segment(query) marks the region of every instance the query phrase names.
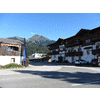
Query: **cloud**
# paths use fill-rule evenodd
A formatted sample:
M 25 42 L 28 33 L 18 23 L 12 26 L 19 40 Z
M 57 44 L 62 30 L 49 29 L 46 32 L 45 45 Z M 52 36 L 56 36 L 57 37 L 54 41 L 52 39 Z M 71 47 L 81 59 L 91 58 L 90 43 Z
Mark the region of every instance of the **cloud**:
M 32 35 L 35 35 L 36 33 L 31 32 Z

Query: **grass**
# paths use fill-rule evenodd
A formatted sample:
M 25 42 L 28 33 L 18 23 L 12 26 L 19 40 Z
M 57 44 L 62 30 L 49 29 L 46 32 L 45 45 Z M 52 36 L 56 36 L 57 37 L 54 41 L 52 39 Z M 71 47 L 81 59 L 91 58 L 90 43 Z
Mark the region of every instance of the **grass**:
M 23 65 L 12 63 L 11 64 L 3 65 L 5 66 L 0 66 L 1 70 L 3 67 L 3 69 L 8 68 L 21 68 L 22 66 Z

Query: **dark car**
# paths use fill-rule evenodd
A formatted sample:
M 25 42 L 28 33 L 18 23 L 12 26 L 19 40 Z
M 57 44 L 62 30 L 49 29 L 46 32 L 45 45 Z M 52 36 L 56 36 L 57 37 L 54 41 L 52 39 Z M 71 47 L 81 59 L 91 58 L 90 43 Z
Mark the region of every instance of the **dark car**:
M 91 65 L 94 66 L 98 66 L 98 59 L 92 59 L 91 61 Z

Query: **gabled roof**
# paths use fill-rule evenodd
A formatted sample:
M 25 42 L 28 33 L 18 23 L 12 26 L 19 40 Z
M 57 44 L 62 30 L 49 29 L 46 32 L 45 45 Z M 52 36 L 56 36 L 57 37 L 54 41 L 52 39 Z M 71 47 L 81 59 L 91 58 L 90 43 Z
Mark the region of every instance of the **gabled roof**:
M 99 27 L 92 29 L 90 32 L 91 34 L 95 32 L 96 30 L 100 29 L 100 27 Z
M 50 46 L 61 43 L 61 41 L 62 41 L 66 40 L 63 38 L 59 38 L 56 42 L 48 45 L 46 46 Z
M 14 44 L 21 44 L 19 45 L 23 44 L 24 44 L 24 43 L 18 40 L 9 39 L 1 38 L 0 37 L 0 41 L 1 43 Z
M 83 36 L 87 33 L 91 31 L 87 29 L 82 29 L 74 36 Z

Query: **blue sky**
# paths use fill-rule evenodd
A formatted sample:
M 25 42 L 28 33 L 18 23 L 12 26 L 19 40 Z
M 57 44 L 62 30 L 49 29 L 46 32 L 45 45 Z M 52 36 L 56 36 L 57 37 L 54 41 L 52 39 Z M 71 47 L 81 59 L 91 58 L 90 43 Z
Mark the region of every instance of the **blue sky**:
M 14 36 L 23 37 L 25 36 L 26 40 L 27 39 L 37 34 L 44 36 L 52 40 L 57 40 L 59 38 L 67 38 L 76 34 L 81 28 L 86 29 L 92 29 L 100 26 L 100 13 L 0 13 L 0 37 L 2 38 L 12 37 Z

